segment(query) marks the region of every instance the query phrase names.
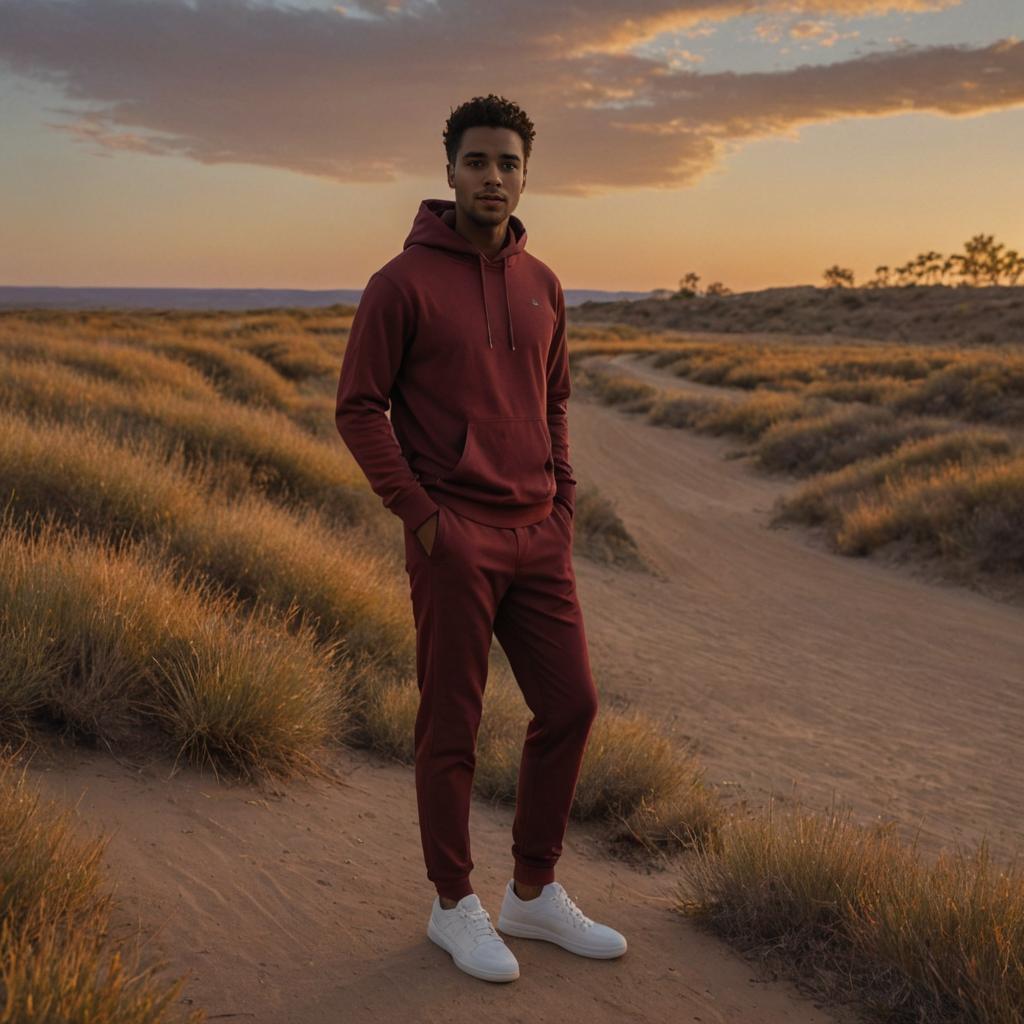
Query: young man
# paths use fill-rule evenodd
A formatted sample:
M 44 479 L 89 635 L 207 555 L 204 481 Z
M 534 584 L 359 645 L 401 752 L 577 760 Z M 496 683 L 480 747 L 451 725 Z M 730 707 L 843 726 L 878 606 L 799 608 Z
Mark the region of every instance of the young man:
M 402 522 L 416 633 L 419 704 L 414 733 L 417 800 L 426 873 L 437 889 L 427 935 L 449 952 L 461 970 L 489 981 L 518 978 L 519 966 L 472 889 L 468 824 L 476 745 L 492 637 L 497 636 L 532 713 L 522 754 L 513 827 L 513 876 L 506 886 L 497 927 L 511 935 L 545 939 L 586 957 L 611 958 L 626 952 L 623 935 L 586 917 L 554 878 L 588 735 L 598 707 L 572 564 L 576 480 L 569 461 L 567 410 L 570 388 L 564 296 L 555 273 L 525 250 L 526 228 L 513 214 L 525 185 L 534 126 L 518 106 L 495 95 L 474 98 L 451 113 L 444 135 L 452 200 L 423 199 L 401 253 L 372 275 L 358 304 L 340 374 L 336 426 L 377 496 Z

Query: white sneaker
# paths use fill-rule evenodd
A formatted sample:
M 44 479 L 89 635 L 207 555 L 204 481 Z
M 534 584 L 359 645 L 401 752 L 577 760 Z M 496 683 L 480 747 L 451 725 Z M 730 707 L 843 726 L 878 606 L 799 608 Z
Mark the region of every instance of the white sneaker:
M 519 964 L 513 953 L 494 929 L 488 913 L 474 892 L 461 898 L 454 907 L 447 909 L 441 906 L 439 897 L 435 896 L 427 931 L 429 938 L 450 953 L 456 965 L 465 972 L 480 979 L 497 982 L 513 981 L 519 977 Z
M 595 922 L 584 914 L 558 882 L 547 883 L 535 899 L 522 900 L 515 894 L 511 878 L 507 884 L 497 926 L 501 931 L 514 936 L 547 940 L 579 955 L 596 958 L 615 958 L 626 952 L 627 944 L 625 937 L 613 928 Z

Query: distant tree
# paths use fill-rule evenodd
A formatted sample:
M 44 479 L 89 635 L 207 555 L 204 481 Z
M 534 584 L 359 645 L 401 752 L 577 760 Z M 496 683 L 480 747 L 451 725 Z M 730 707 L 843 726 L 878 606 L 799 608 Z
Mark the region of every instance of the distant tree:
M 997 285 L 1001 283 L 1015 286 L 1024 272 L 1024 258 L 1017 250 L 1006 249 L 1003 243 L 996 243 L 993 235 L 977 234 L 964 243 L 964 252 L 946 256 L 934 250 L 923 252 L 901 265 L 891 268 L 887 264 L 875 267 L 875 277 L 865 283 L 864 287 L 912 286 L 920 283 L 933 284 L 954 281 L 961 286 Z M 825 272 L 826 281 L 831 285 L 853 284 L 852 273 L 834 265 Z
M 679 284 L 679 293 L 684 293 L 690 295 L 695 295 L 699 294 L 698 283 L 700 279 L 699 275 L 691 271 L 681 278 Z
M 886 265 L 880 265 L 875 268 L 875 277 L 866 281 L 863 287 L 873 288 L 890 287 L 890 268 Z
M 732 294 L 732 290 L 723 283 L 718 280 L 707 285 L 705 292 L 705 296 L 723 296 Z
M 659 288 L 651 290 L 649 297 L 653 299 L 663 300 L 671 297 L 673 293 L 671 289 L 665 288 Z
M 907 262 L 895 268 L 896 280 L 897 285 L 906 287 L 916 283 L 916 265 L 914 260 L 908 260 Z
M 998 266 L 1000 258 L 999 252 L 1004 246 L 994 244 L 994 236 L 979 234 L 974 236 L 964 243 L 964 252 L 951 257 L 962 279 L 972 286 L 976 286 Z
M 928 251 L 918 255 L 913 262 L 913 272 L 917 280 L 926 283 L 936 283 L 936 279 L 941 275 L 943 267 L 942 254 L 935 251 Z
M 1007 285 L 1016 285 L 1019 278 L 1024 271 L 1024 258 L 1015 250 L 1009 250 L 1004 254 L 1002 272 L 1007 278 Z
M 994 285 L 998 284 L 1003 267 L 1005 245 L 1001 243 L 995 243 L 993 235 L 978 235 L 973 238 L 969 244 L 974 246 L 976 250 L 980 277 L 988 283 Z
M 983 283 L 997 285 L 1001 283 L 1001 278 L 1005 276 L 1009 285 L 1015 284 L 1024 270 L 1021 257 L 1016 250 L 1005 250 L 1004 243 L 996 243 L 993 235 L 977 234 L 964 243 L 964 253 L 949 256 L 950 267 L 958 272 L 962 283 L 977 286 Z
M 824 271 L 823 276 L 826 283 L 829 287 L 842 287 L 846 286 L 853 287 L 854 283 L 854 272 L 848 268 L 843 268 L 837 265 L 833 265 Z

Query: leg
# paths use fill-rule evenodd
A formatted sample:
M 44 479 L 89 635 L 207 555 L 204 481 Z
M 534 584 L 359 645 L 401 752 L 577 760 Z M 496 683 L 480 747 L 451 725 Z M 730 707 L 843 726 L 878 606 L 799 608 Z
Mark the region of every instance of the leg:
M 598 697 L 591 673 L 584 626 L 571 559 L 572 525 L 558 510 L 542 522 L 516 531 L 520 539 L 520 556 L 515 577 L 498 606 L 494 628 L 533 716 L 528 725 L 520 766 L 513 834 L 514 881 L 527 890 L 554 881 L 555 865 L 560 855 L 586 743 L 598 708 Z
M 420 832 L 427 874 L 440 896 L 454 902 L 473 891 L 470 876 L 473 866 L 468 827 L 476 748 L 493 628 L 494 611 L 507 575 L 502 572 L 503 561 L 511 567 L 515 554 L 511 532 L 477 524 L 443 507 L 433 548 L 427 555 L 415 534 L 406 528 L 406 552 L 417 638 L 417 681 L 420 697 L 415 725 L 415 774 Z

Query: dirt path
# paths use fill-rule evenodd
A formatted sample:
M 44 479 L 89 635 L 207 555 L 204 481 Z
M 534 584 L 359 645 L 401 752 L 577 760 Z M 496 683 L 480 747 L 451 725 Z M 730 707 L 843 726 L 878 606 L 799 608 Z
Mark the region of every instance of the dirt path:
M 612 571 L 578 558 L 577 571 L 595 670 L 605 694 L 673 723 L 680 737 L 692 737 L 714 783 L 734 783 L 759 802 L 771 791 L 825 808 L 834 789 L 839 805 L 847 803 L 864 819 L 897 817 L 911 838 L 919 824 L 923 849 L 974 841 L 988 831 L 994 856 L 1007 859 L 1024 847 L 1024 609 L 1000 603 L 955 585 L 925 582 L 907 569 L 834 555 L 804 529 L 769 530 L 769 507 L 794 481 L 760 473 L 740 460 L 723 458 L 737 443 L 651 425 L 589 399 L 579 390 L 571 403 L 571 454 L 577 478 L 611 498 L 645 555 L 656 563 L 666 578 Z M 662 379 L 687 390 L 722 392 L 640 367 L 637 375 L 653 382 Z
M 664 391 L 680 392 L 731 401 L 738 401 L 750 397 L 750 390 L 743 388 L 707 385 L 655 368 L 650 361 L 650 357 L 637 357 L 627 352 L 608 356 L 591 356 L 583 361 L 584 365 L 607 365 L 610 369 L 624 373 Z
M 37 758 L 30 773 L 45 793 L 76 805 L 88 827 L 112 836 L 104 860 L 122 906 L 116 928 L 142 923 L 148 951 L 169 959 L 168 978 L 192 972 L 183 996 L 215 1018 L 259 1024 L 316 1024 L 401 1022 L 556 1021 L 578 1016 L 594 1024 L 677 1020 L 722 1024 L 852 1024 L 853 1016 L 821 1010 L 783 981 L 764 981 L 737 954 L 669 911 L 675 874 L 640 872 L 599 854 L 590 829 L 572 826 L 563 850 L 561 880 L 586 911 L 622 930 L 631 944 L 626 956 L 614 961 L 587 960 L 545 942 L 508 938 L 521 966 L 521 979 L 501 986 L 464 975 L 424 933 L 433 893 L 422 868 L 412 771 L 359 752 L 341 751 L 334 760 L 345 784 L 289 784 L 272 793 L 223 785 L 189 770 L 169 779 L 165 765 L 130 771 L 98 752 L 58 753 L 51 766 Z M 502 888 L 509 877 L 512 811 L 478 802 L 471 808 L 475 888 L 496 922 Z

